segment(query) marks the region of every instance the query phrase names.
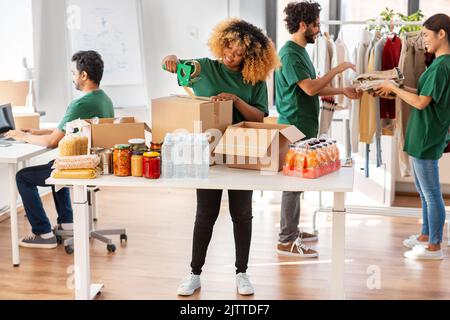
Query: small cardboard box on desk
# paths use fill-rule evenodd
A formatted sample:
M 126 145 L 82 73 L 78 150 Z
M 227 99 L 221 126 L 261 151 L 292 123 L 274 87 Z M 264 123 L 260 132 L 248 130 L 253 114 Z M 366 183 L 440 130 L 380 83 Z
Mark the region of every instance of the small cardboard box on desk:
M 15 126 L 16 130 L 29 129 L 40 129 L 40 116 L 38 113 L 34 112 L 29 113 L 25 112 L 18 112 L 14 111 L 13 114 Z
M 250 122 L 241 122 L 228 128 L 214 151 L 217 154 L 222 154 L 226 156 L 225 162 L 229 167 L 264 171 L 277 172 L 282 170 L 283 161 L 290 144 L 302 139 L 306 136 L 293 125 L 285 125 Z
M 137 122 L 134 117 L 124 117 L 120 118 L 105 118 L 95 119 L 75 120 L 67 124 L 69 127 L 80 128 L 82 132 L 82 135 L 88 137 L 88 148 L 94 147 L 111 148 L 118 144 L 127 144 L 129 139 L 138 138 L 145 139 L 145 131 L 150 131 L 150 129 L 145 122 Z

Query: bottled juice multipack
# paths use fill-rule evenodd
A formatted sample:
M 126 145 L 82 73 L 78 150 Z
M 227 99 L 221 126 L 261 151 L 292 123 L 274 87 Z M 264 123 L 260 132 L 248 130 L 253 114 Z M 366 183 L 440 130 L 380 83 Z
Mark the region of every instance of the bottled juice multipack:
M 340 169 L 341 165 L 339 157 L 339 151 L 335 140 L 320 139 L 312 139 L 299 142 L 290 145 L 285 157 L 285 161 L 283 167 L 283 173 L 286 175 L 314 179 Z

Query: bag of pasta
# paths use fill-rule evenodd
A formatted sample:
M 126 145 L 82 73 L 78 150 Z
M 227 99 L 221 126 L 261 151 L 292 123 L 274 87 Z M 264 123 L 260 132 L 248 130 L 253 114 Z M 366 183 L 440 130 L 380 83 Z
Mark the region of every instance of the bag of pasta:
M 88 155 L 88 137 L 83 136 L 79 133 L 73 134 L 75 133 L 67 133 L 63 139 L 61 139 L 58 145 L 59 155 L 62 157 L 69 156 Z
M 55 169 L 54 171 L 53 169 L 51 176 L 56 179 L 93 179 L 97 177 L 97 173 L 96 169 L 75 169 L 61 170 Z
M 82 155 L 78 156 L 69 156 L 59 157 L 55 160 L 54 164 L 54 168 L 59 170 L 76 169 L 95 169 L 99 165 L 100 159 L 97 155 Z

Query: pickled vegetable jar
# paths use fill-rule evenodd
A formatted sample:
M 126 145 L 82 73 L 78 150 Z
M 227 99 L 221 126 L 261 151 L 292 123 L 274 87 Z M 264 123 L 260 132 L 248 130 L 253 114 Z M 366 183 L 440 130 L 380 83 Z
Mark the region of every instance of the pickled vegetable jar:
M 114 175 L 119 176 L 130 176 L 131 174 L 131 156 L 130 145 L 126 144 L 118 144 L 120 145 L 115 145 L 114 150 L 113 158 L 114 166 Z

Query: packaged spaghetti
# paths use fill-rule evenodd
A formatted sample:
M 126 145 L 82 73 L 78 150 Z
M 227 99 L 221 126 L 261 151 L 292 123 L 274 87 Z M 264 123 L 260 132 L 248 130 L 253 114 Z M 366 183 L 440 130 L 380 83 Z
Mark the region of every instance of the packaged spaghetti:
M 63 179 L 93 179 L 97 177 L 97 173 L 95 169 L 77 169 L 59 170 L 55 169 L 52 173 L 52 177 L 54 178 Z
M 74 169 L 95 169 L 99 165 L 100 159 L 97 155 L 83 155 L 79 156 L 71 156 L 59 157 L 55 160 L 54 164 L 54 168 L 59 170 Z
M 58 146 L 59 156 L 63 157 L 65 156 L 69 156 L 88 155 L 88 139 L 86 136 L 82 136 L 78 134 L 69 133 L 65 135 L 65 137 L 59 142 Z

